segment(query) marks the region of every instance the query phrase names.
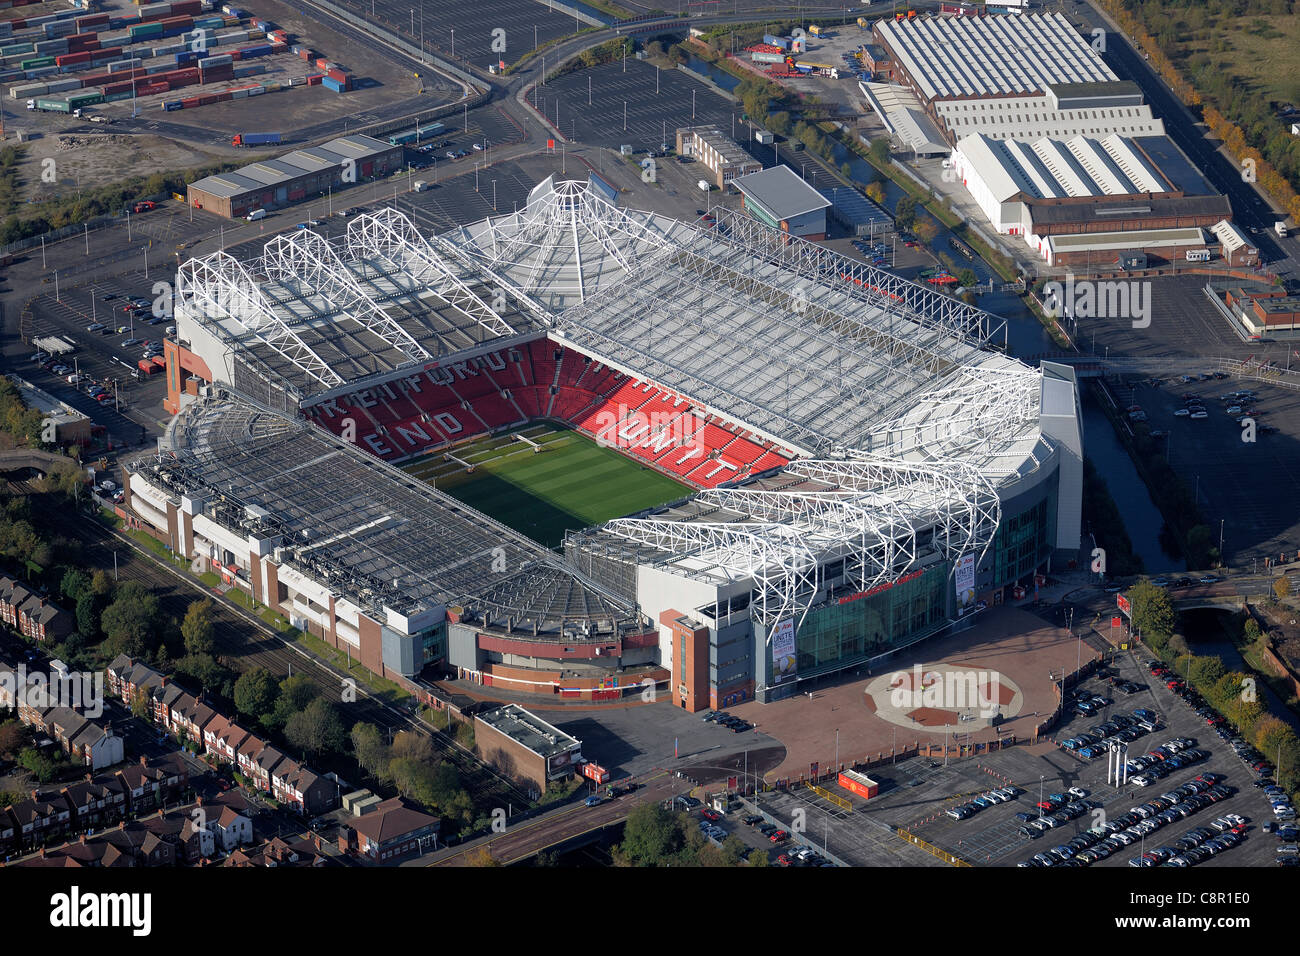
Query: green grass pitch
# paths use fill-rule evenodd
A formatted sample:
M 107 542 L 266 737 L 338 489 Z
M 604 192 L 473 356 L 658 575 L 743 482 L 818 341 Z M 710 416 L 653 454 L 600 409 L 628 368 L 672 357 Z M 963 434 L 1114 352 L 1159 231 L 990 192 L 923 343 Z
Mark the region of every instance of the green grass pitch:
M 549 547 L 560 546 L 565 530 L 583 528 L 689 495 L 693 489 L 593 441 L 579 432 L 536 423 L 507 434 L 481 439 L 454 449 L 455 456 L 476 466 L 471 474 L 439 452 L 405 467 L 408 472 L 434 484 L 439 489 Z M 523 435 L 544 448 L 539 453 L 512 436 Z

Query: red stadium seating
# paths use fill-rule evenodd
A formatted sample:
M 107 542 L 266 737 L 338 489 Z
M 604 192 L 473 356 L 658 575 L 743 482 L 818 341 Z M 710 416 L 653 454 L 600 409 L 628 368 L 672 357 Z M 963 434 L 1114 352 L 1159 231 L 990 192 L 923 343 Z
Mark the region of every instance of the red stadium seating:
M 623 373 L 543 338 L 523 346 L 492 352 L 464 362 L 440 363 L 419 373 L 311 406 L 303 413 L 311 421 L 337 435 L 348 437 L 347 421 L 355 423 L 353 441 L 384 460 L 399 461 L 528 420 L 544 418 L 563 421 L 634 458 L 697 487 L 711 487 L 787 463 L 789 458 L 769 443 L 740 427 L 699 411 L 689 399 Z

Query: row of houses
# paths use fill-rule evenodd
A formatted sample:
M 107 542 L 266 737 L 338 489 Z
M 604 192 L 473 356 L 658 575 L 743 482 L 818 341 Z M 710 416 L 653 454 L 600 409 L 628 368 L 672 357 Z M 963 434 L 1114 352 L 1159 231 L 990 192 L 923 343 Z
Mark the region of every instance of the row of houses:
M 78 839 L 53 848 L 42 847 L 39 852 L 11 865 L 23 867 L 111 867 L 201 865 L 208 862 L 220 851 L 227 854 L 223 863 L 228 863 L 254 841 L 252 821 L 247 803 L 241 795 L 234 791 L 218 795 L 210 804 L 203 801 L 166 811 L 160 810 L 139 819 L 122 821 L 105 829 L 83 832 Z
M 109 666 L 107 673 L 108 692 L 121 699 L 129 709 L 142 693 L 151 699 L 154 722 L 180 739 L 189 741 L 214 758 L 232 765 L 280 803 L 312 817 L 327 812 L 338 804 L 339 787 L 333 779 L 319 775 L 246 729 L 170 681 L 166 675 L 125 655 L 120 655 Z
M 49 705 L 67 697 L 54 688 L 61 682 L 65 688 L 68 684 L 66 667 L 54 660 L 49 676 L 7 666 L 0 667 L 0 710 L 16 710 L 20 720 L 38 735 L 46 735 L 62 749 L 69 759 L 79 762 L 93 771 L 99 771 L 124 761 L 124 740 L 114 732 L 111 721 L 106 718 L 89 718 L 73 707 Z
M 33 790 L 27 799 L 7 806 L 0 813 L 0 851 L 6 855 L 42 846 L 57 838 L 104 828 L 160 809 L 166 802 L 180 799 L 189 786 L 189 769 L 178 753 L 151 759 L 141 758 L 139 762 L 109 773 L 87 774 L 84 779 L 57 790 Z
M 23 583 L 7 576 L 0 575 L 0 619 L 23 635 L 43 643 L 48 642 L 57 643 L 74 630 L 75 620 L 73 615 L 50 602 L 46 597 L 31 590 Z

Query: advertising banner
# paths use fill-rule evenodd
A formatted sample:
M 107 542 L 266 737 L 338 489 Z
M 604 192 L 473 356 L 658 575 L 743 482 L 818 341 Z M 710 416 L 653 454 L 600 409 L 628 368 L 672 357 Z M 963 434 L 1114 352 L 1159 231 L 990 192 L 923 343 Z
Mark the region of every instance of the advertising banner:
M 795 625 L 793 619 L 787 619 L 777 624 L 771 635 L 773 684 L 779 684 L 795 677 L 797 666 Z
M 973 602 L 975 595 L 975 556 L 972 552 L 959 556 L 955 566 L 955 589 L 959 605 L 965 607 Z
M 1132 612 L 1130 600 L 1122 594 L 1117 594 L 1117 607 L 1126 615 L 1131 617 Z

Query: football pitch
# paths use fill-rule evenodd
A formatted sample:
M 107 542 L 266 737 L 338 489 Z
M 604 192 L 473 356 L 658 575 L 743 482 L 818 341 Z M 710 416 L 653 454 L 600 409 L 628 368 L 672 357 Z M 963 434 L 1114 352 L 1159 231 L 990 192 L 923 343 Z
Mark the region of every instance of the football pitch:
M 437 488 L 547 546 L 561 546 L 565 530 L 583 528 L 687 496 L 692 489 L 660 473 L 639 464 L 577 432 L 534 423 L 506 434 L 484 438 L 454 449 L 454 456 L 475 466 L 473 474 L 439 452 L 403 468 L 413 475 L 434 483 Z M 523 436 L 541 447 L 541 452 L 515 436 Z

